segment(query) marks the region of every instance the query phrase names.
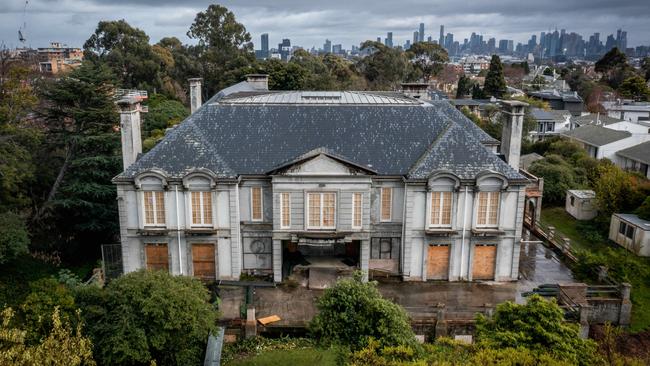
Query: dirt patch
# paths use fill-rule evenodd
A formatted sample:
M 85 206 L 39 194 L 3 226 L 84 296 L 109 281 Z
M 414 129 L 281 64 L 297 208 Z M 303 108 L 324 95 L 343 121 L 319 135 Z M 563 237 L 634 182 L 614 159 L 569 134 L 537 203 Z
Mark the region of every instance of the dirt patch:
M 650 364 L 650 331 L 649 330 L 636 333 L 623 332 L 615 337 L 614 343 L 615 351 L 624 356 L 639 358 Z M 599 325 L 592 325 L 590 328 L 590 337 L 599 342 L 602 348 L 607 346 L 602 342 L 606 339 L 605 326 Z

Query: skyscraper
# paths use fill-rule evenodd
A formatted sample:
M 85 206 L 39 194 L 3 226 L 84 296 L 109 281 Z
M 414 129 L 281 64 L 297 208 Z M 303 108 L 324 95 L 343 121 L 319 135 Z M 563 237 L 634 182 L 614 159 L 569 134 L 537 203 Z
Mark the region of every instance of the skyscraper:
M 332 44 L 330 40 L 328 39 L 327 38 L 324 44 L 323 51 L 326 53 L 331 53 L 332 51 Z
M 438 43 L 439 45 L 444 46 L 445 42 L 444 37 L 444 25 L 441 25 L 440 27 L 440 31 Z
M 388 47 L 392 48 L 393 46 L 393 33 L 391 32 L 387 32 L 387 36 L 385 44 Z
M 419 42 L 423 42 L 424 40 L 424 34 L 425 30 L 424 27 L 425 27 L 424 23 L 420 23 L 419 28 Z
M 418 42 L 419 42 L 419 33 L 418 31 L 414 31 L 413 35 L 413 39 L 412 43 L 414 44 Z
M 269 54 L 269 37 L 268 33 L 263 33 L 261 36 L 261 49 L 262 57 L 267 58 Z

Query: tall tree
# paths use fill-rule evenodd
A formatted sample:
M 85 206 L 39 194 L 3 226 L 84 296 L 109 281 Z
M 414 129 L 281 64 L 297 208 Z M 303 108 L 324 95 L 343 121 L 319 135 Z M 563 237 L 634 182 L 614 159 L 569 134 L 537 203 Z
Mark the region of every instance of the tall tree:
M 461 99 L 459 98 L 464 98 L 471 94 L 472 89 L 473 85 L 472 80 L 468 77 L 464 75 L 461 75 L 458 81 L 457 91 L 456 96 L 456 98 Z
M 119 150 L 120 140 L 118 129 L 118 118 L 112 98 L 115 80 L 108 67 L 87 62 L 63 78 L 48 82 L 43 86 L 42 97 L 45 102 L 43 113 L 48 125 L 46 153 L 50 156 L 49 164 L 58 168 L 34 218 L 38 228 L 47 229 L 46 223 L 56 226 L 59 237 L 53 237 L 46 230 L 45 234 L 50 241 L 57 241 L 69 250 L 78 249 L 66 244 L 103 243 L 113 241 L 117 226 L 117 213 L 115 199 L 115 188 L 110 181 L 121 169 Z
M 506 82 L 504 76 L 503 66 L 498 55 L 493 55 L 491 59 L 489 69 L 484 84 L 483 91 L 486 96 L 493 96 L 497 98 L 502 98 L 505 94 L 507 90 Z
M 646 101 L 650 96 L 650 90 L 644 78 L 638 75 L 634 75 L 624 80 L 619 87 L 618 91 L 623 97 L 627 98 L 631 98 L 638 101 Z
M 367 51 L 371 54 L 361 59 L 357 64 L 357 68 L 360 72 L 367 80 L 370 88 L 378 90 L 385 89 L 394 89 L 409 75 L 412 67 L 410 63 L 401 50 L 390 48 L 379 42 L 371 41 L 366 41 L 361 45 L 361 50 Z
M 144 31 L 131 26 L 124 20 L 117 21 L 101 21 L 92 35 L 84 44 L 84 58 L 91 61 L 106 63 L 113 71 L 123 88 L 137 88 L 151 90 L 161 86 L 161 65 L 165 63 L 160 54 L 155 52 L 149 42 L 149 38 Z
M 418 71 L 418 75 L 427 81 L 432 77 L 437 76 L 442 70 L 444 66 L 449 60 L 447 52 L 443 47 L 432 42 L 418 42 L 411 46 L 406 53 L 407 56 L 414 65 L 414 69 Z
M 650 81 L 650 57 L 645 57 L 642 62 L 641 64 L 641 68 L 642 70 L 646 81 Z
M 250 35 L 242 24 L 236 21 L 234 14 L 225 7 L 212 4 L 204 11 L 197 14 L 193 23 L 187 33 L 188 38 L 198 40 L 198 45 L 190 48 L 190 51 L 198 61 L 199 66 L 198 71 L 203 78 L 207 92 L 211 95 L 228 86 L 240 81 L 245 74 L 255 71 L 256 62 L 250 41 Z

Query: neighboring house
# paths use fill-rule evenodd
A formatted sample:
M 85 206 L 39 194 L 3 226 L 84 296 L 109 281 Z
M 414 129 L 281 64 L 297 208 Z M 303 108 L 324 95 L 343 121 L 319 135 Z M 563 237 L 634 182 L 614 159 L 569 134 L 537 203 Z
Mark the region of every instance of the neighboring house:
M 565 210 L 577 220 L 591 220 L 597 216 L 597 208 L 595 191 L 590 190 L 568 190 L 566 195 Z
M 533 152 L 533 153 L 526 154 L 521 156 L 520 161 L 520 169 L 526 170 L 527 171 L 534 162 L 540 160 L 544 159 L 545 158 L 541 155 Z
M 645 122 L 650 122 L 650 102 L 637 102 L 626 100 L 618 100 L 616 101 L 601 102 L 601 104 L 606 110 L 608 116 L 619 119 L 636 123 Z
M 490 109 L 500 109 L 500 100 L 493 97 L 489 99 L 450 99 L 449 102 L 453 104 L 457 108 L 455 109 L 462 110 L 465 106 L 473 113 L 477 116 L 483 118 L 488 117 Z
M 492 151 L 497 142 L 445 101 L 431 101 L 407 97 L 395 92 L 352 92 L 268 91 L 266 78 L 257 74 L 251 79 L 219 92 L 173 130 L 150 151 L 125 163 L 125 170 L 113 179 L 117 187 L 123 265 L 125 273 L 144 268 L 167 270 L 175 274 L 195 275 L 205 279 L 238 279 L 242 273 L 270 274 L 275 282 L 283 281 L 296 267 L 338 270 L 387 271 L 406 280 L 478 280 L 517 281 L 519 274 L 519 255 L 527 187 L 531 180 L 518 171 L 524 102 L 503 102 L 508 119 L 504 124 L 501 151 L 508 164 Z M 120 102 L 124 141 L 139 140 L 138 104 L 125 100 Z M 129 151 L 135 143 L 123 145 L 125 157 L 138 156 L 138 151 Z
M 39 68 L 41 72 L 55 75 L 64 72 L 69 71 L 81 65 L 83 58 L 83 51 L 79 48 L 68 47 L 57 42 L 52 42 L 48 48 L 38 48 L 38 52 Z
M 531 111 L 532 116 L 537 122 L 537 128 L 529 132 L 529 138 L 533 141 L 541 141 L 552 136 L 556 136 L 562 132 L 569 130 L 569 121 L 571 116 L 571 112 L 560 110 L 552 110 L 548 111 L 534 107 Z
M 604 126 L 623 121 L 619 119 L 611 117 L 605 114 L 592 114 L 588 114 L 571 118 L 570 123 L 570 129 L 572 129 L 583 126 L 588 125 L 595 125 Z
M 590 156 L 597 159 L 601 159 L 606 158 L 616 162 L 616 153 L 619 151 L 646 141 L 650 141 L 650 134 L 634 134 L 628 131 L 624 131 L 593 125 L 587 125 L 569 131 L 563 132 L 561 135 L 566 137 L 581 144 Z
M 650 140 L 645 142 L 616 152 L 616 164 L 625 170 L 638 172 L 646 177 L 650 180 Z
M 611 218 L 609 234 L 609 239 L 637 255 L 646 257 L 650 256 L 650 221 L 644 220 L 633 214 L 613 214 Z
M 580 116 L 582 113 L 584 105 L 583 99 L 575 92 L 564 92 L 554 89 L 553 90 L 535 91 L 527 93 L 530 97 L 548 102 L 551 108 L 555 110 L 569 110 L 573 116 Z

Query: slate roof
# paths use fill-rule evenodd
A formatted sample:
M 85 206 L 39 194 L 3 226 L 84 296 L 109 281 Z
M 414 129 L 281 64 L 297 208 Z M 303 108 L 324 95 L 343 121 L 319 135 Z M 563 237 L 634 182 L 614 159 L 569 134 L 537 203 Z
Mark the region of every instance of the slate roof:
M 631 136 L 631 133 L 627 131 L 621 131 L 593 125 L 588 125 L 580 127 L 573 130 L 562 133 L 564 136 L 575 139 L 593 146 L 601 146 L 609 144 L 613 142 L 618 141 Z
M 512 180 L 527 180 L 482 143 L 498 143 L 458 111 L 446 101 L 421 102 L 405 104 L 374 104 L 370 105 L 348 104 L 266 104 L 257 99 L 244 103 L 232 103 L 239 93 L 257 93 L 249 90 L 221 93 L 211 99 L 172 131 L 157 145 L 116 178 L 131 178 L 144 171 L 158 169 L 175 178 L 180 178 L 198 168 L 209 169 L 220 177 L 233 178 L 242 175 L 260 175 L 272 171 L 284 163 L 297 159 L 316 149 L 332 153 L 380 175 L 406 176 L 410 178 L 425 178 L 434 170 L 443 169 L 455 173 L 462 179 L 473 179 L 478 172 L 489 169 L 500 173 Z
M 531 113 L 532 117 L 536 119 L 538 121 L 554 121 L 557 119 L 555 115 L 550 112 L 543 109 L 537 108 L 533 108 L 532 110 L 531 108 Z
M 648 141 L 616 152 L 616 154 L 639 162 L 650 165 L 650 141 Z
M 605 114 L 599 114 L 586 114 L 588 115 L 579 116 L 571 118 L 571 121 L 575 124 L 579 126 L 588 125 L 608 125 L 614 123 L 620 122 L 623 120 L 611 117 Z

